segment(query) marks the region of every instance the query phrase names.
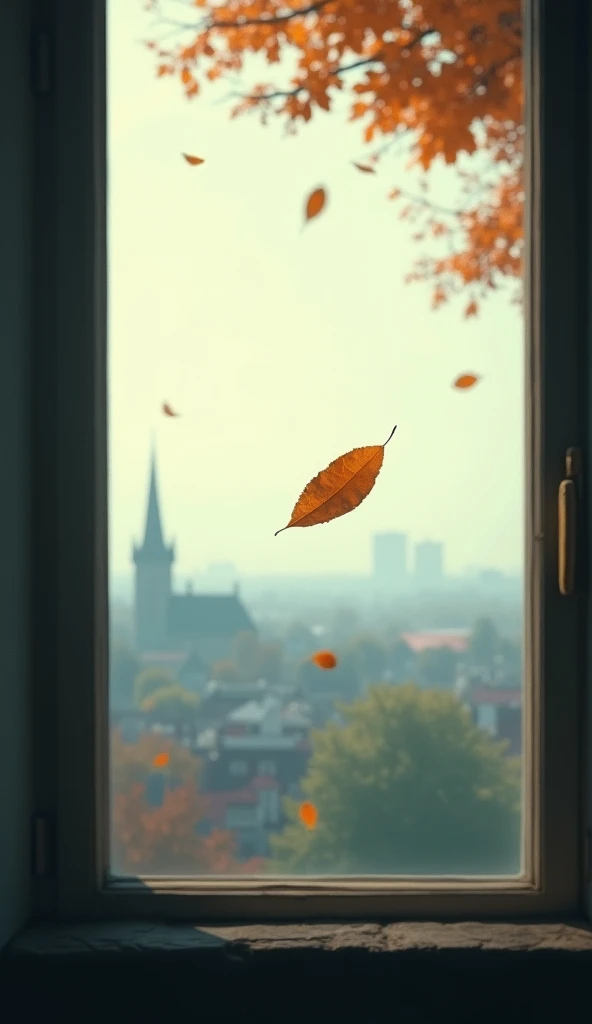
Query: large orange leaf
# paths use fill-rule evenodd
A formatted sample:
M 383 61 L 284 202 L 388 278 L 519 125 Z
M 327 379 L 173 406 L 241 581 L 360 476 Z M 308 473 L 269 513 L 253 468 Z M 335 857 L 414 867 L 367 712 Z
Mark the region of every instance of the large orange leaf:
M 384 457 L 384 449 L 396 430 L 396 425 L 386 442 L 382 445 L 357 448 L 331 462 L 329 466 L 308 483 L 295 505 L 289 524 L 274 534 L 276 535 L 291 527 L 305 527 L 328 522 L 353 510 L 365 499 L 372 489 L 382 466 Z

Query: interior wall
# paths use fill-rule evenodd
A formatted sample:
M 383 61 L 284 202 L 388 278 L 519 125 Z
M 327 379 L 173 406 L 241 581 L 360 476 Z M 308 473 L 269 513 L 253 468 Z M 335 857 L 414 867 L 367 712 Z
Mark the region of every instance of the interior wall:
M 2 135 L 0 169 L 0 532 L 1 543 L 0 578 L 0 948 L 29 916 L 29 620 L 28 565 L 29 530 L 28 475 L 29 433 L 28 379 L 30 338 L 30 308 L 32 104 L 29 63 L 30 9 L 28 0 L 0 0 L 0 123 Z

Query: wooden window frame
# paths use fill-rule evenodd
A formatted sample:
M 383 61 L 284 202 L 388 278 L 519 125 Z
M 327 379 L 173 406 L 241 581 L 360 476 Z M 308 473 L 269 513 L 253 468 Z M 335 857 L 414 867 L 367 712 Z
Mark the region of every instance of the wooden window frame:
M 557 496 L 568 446 L 588 447 L 587 335 L 587 188 L 587 131 L 579 127 L 588 114 L 587 58 L 590 16 L 586 0 L 529 0 L 525 13 L 528 146 L 526 236 L 531 252 L 526 280 L 527 473 L 527 534 L 525 575 L 531 598 L 525 636 L 528 681 L 525 690 L 524 739 L 527 767 L 523 793 L 530 823 L 524 839 L 529 876 L 521 880 L 413 879 L 152 880 L 106 883 L 108 788 L 106 782 L 107 728 L 107 600 L 106 187 L 105 0 L 35 0 L 33 20 L 34 59 L 42 82 L 36 89 L 33 389 L 34 569 L 33 591 L 34 655 L 34 805 L 55 823 L 56 863 L 35 885 L 36 911 L 68 917 L 166 917 L 199 920 L 430 919 L 558 916 L 578 913 L 584 905 L 584 751 L 582 730 L 586 673 L 586 594 L 562 598 L 558 589 Z

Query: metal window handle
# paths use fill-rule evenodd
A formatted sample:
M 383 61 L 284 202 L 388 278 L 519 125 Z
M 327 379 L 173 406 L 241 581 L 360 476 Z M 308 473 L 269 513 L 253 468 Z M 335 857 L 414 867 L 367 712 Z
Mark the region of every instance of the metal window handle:
M 565 465 L 566 477 L 559 485 L 558 498 L 558 572 L 560 593 L 564 596 L 571 596 L 575 590 L 576 567 L 577 525 L 577 485 L 576 481 L 579 474 L 581 462 L 579 448 L 569 448 L 566 453 Z

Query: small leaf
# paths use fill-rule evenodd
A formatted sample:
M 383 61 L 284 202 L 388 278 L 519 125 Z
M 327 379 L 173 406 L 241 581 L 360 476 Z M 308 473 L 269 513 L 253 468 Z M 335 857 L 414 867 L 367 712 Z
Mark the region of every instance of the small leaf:
M 158 768 L 162 768 L 168 766 L 169 762 L 169 755 L 167 752 L 163 752 L 155 755 L 153 759 L 153 767 Z
M 394 199 L 399 198 L 401 194 L 401 190 L 398 188 L 394 188 L 389 192 L 388 197 L 390 199 Z
M 353 510 L 364 500 L 373 488 L 384 459 L 384 448 L 395 432 L 396 426 L 383 445 L 357 448 L 339 457 L 307 484 L 294 507 L 291 518 L 287 526 L 277 531 L 276 535 L 291 527 L 306 527 L 328 522 Z
M 309 802 L 303 802 L 299 808 L 299 817 L 303 824 L 310 830 L 314 829 L 317 823 L 318 817 L 318 813 L 315 805 Z
M 376 168 L 372 166 L 366 164 L 362 164 L 354 162 L 353 166 L 363 173 L 367 173 L 376 174 Z
M 457 377 L 453 384 L 454 387 L 461 390 L 465 390 L 473 387 L 477 383 L 480 378 L 478 375 L 470 374 L 464 374 Z
M 478 305 L 476 301 L 472 300 L 467 306 L 465 310 L 465 317 L 469 318 L 477 315 L 478 311 Z
M 187 163 L 192 166 L 196 166 L 204 163 L 205 159 L 200 157 L 187 154 L 183 152 L 183 156 Z
M 337 659 L 333 652 L 326 650 L 322 650 L 313 654 L 311 657 L 312 662 L 320 668 L 324 670 L 329 670 L 335 668 L 337 665 Z
M 322 211 L 326 204 L 326 193 L 324 188 L 320 187 L 311 192 L 307 199 L 305 209 L 305 223 L 318 216 Z
M 163 414 L 169 417 L 177 417 L 181 414 L 176 413 L 169 404 L 165 402 L 162 406 L 162 410 Z

